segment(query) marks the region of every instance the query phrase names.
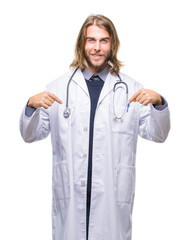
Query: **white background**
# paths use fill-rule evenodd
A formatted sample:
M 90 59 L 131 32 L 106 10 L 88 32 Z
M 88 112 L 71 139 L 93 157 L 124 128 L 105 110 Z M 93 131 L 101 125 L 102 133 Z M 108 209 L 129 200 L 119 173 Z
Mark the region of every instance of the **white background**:
M 42 91 L 45 85 L 67 71 L 74 55 L 74 46 L 80 27 L 88 15 L 95 13 L 101 13 L 110 18 L 116 26 L 121 43 L 119 58 L 126 66 L 121 70 L 143 84 L 145 88 L 152 89 L 162 94 L 168 101 L 171 113 L 171 130 L 167 141 L 163 144 L 158 144 L 139 139 L 138 145 L 136 194 L 133 215 L 133 240 L 170 240 L 190 240 L 189 224 L 190 220 L 190 175 L 189 136 L 190 132 L 189 121 L 190 42 L 189 28 L 190 18 L 188 1 L 182 0 L 147 0 L 106 1 L 99 0 L 91 1 L 35 0 L 8 0 L 0 2 L 0 101 L 1 105 L 0 118 L 1 153 L 0 164 L 0 239 L 5 240 L 17 239 L 22 240 L 51 240 L 51 149 L 50 138 L 38 143 L 28 144 L 24 143 L 19 132 L 19 117 L 26 102 L 30 96 Z

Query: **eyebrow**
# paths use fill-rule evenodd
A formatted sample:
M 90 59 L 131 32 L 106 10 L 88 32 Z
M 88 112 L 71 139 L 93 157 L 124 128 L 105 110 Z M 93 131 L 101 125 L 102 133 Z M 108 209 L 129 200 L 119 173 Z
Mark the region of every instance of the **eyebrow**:
M 103 37 L 105 38 L 101 38 L 100 40 L 110 40 L 110 37 Z M 95 40 L 97 38 L 91 37 L 86 37 L 86 39 L 91 39 Z

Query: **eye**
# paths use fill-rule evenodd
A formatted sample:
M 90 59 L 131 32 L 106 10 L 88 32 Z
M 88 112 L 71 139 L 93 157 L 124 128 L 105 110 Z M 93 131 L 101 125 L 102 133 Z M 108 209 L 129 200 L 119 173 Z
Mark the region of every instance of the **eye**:
M 88 38 L 87 41 L 91 43 L 93 43 L 95 40 L 92 38 Z
M 101 42 L 104 43 L 108 43 L 109 39 L 105 38 L 107 39 L 102 39 Z

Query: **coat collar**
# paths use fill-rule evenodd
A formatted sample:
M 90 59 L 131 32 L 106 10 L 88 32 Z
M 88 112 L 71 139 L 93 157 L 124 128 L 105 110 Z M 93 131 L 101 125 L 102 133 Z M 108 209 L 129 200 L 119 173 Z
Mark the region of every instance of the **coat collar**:
M 85 68 L 83 72 L 82 72 L 85 79 L 86 80 L 90 80 L 90 78 L 94 75 L 98 75 L 104 82 L 109 72 L 109 70 L 106 66 L 102 71 L 96 74 L 94 74 L 86 68 Z

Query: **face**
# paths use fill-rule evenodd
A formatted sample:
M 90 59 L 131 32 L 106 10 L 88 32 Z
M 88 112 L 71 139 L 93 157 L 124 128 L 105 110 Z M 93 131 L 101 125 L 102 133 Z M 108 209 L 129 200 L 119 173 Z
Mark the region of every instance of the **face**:
M 97 73 L 103 70 L 106 66 L 110 56 L 111 50 L 111 41 L 109 33 L 106 30 L 95 25 L 92 25 L 87 28 L 86 36 L 85 51 L 85 58 L 88 64 L 87 68 L 93 73 Z

